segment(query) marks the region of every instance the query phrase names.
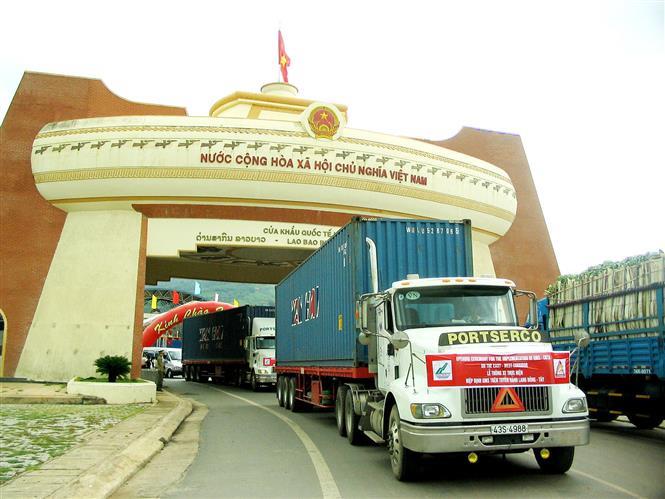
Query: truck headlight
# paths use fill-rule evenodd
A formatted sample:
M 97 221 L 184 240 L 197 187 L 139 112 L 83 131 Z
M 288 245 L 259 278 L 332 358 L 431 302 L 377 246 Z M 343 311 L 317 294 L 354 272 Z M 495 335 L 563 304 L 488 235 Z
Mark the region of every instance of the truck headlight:
M 446 407 L 440 404 L 434 403 L 422 403 L 418 404 L 411 404 L 410 407 L 413 417 L 421 419 L 426 418 L 447 418 L 451 417 L 451 414 Z
M 587 409 L 586 402 L 585 398 L 570 398 L 565 404 L 561 412 L 568 413 L 572 413 L 585 412 Z

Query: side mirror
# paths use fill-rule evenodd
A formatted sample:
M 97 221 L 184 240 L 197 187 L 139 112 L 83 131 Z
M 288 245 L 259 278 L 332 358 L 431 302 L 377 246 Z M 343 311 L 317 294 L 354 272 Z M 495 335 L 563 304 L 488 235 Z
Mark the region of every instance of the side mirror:
M 362 331 L 366 331 L 368 326 L 369 303 L 369 299 L 362 299 L 360 302 L 360 327 Z
M 394 348 L 398 350 L 406 347 L 409 343 L 409 338 L 406 333 L 401 331 L 396 331 L 390 338 L 390 342 L 394 347 Z
M 372 294 L 365 294 L 367 295 L 362 295 L 356 303 L 356 328 L 366 333 L 370 328 L 370 314 L 374 313 L 374 309 L 380 304 L 383 299 L 382 295 Z
M 530 298 L 530 316 L 529 314 L 530 320 L 530 325 L 531 329 L 538 329 L 539 324 L 538 323 L 538 311 L 537 300 L 534 294 L 534 298 Z
M 533 292 L 521 290 L 515 290 L 514 295 L 515 297 L 526 296 L 529 298 L 529 314 L 526 319 L 525 323 L 529 323 L 528 324 L 529 329 L 538 329 L 538 313 L 537 296 Z

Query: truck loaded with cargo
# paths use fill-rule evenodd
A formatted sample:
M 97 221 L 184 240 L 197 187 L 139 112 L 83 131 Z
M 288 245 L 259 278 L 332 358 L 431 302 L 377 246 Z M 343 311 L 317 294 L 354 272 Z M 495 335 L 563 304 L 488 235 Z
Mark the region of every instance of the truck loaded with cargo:
M 647 429 L 659 426 L 665 417 L 665 319 L 664 314 L 665 254 L 661 252 L 631 258 L 620 262 L 610 262 L 573 276 L 563 276 L 546 290 L 548 297 L 539 302 L 539 320 L 541 329 L 549 335 L 555 350 L 567 350 L 573 348 L 580 338 L 588 338 L 588 347 L 579 349 L 579 386 L 586 392 L 591 417 L 602 422 L 611 421 L 624 414 L 638 428 Z
M 254 391 L 263 386 L 275 387 L 276 375 L 274 371 L 275 357 L 275 309 L 271 306 L 252 306 L 243 306 L 186 319 L 183 324 L 183 339 L 182 360 L 184 375 L 187 381 L 206 382 L 209 378 L 214 381 L 241 385 L 248 383 Z
M 470 221 L 370 220 L 355 218 L 276 286 L 276 316 L 277 396 L 279 405 L 296 412 L 307 407 L 334 408 L 338 432 L 354 445 L 367 438 L 387 446 L 393 472 L 400 481 L 412 478 L 422 453 L 464 453 L 473 464 L 483 453 L 507 453 L 532 451 L 544 472 L 563 473 L 571 467 L 575 446 L 589 443 L 588 415 L 584 393 L 569 382 L 569 352 L 553 352 L 546 336 L 534 328 L 519 327 L 514 298 L 523 294 L 530 299 L 531 314 L 536 314 L 535 294 L 516 290 L 511 280 L 473 276 Z

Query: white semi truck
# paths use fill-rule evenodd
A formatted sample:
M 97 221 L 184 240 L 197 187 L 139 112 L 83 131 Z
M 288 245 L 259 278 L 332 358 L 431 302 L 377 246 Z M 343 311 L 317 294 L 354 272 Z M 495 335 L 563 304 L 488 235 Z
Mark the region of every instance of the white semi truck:
M 336 233 L 330 240 L 276 287 L 278 403 L 294 412 L 306 405 L 335 408 L 338 432 L 353 444 L 367 438 L 388 448 L 392 470 L 399 481 L 413 479 L 421 454 L 464 453 L 473 464 L 485 453 L 503 454 L 532 451 L 543 472 L 564 474 L 572 465 L 575 446 L 589 443 L 589 425 L 585 394 L 570 382 L 570 352 L 554 352 L 546 337 L 538 330 L 519 326 L 514 298 L 521 295 L 530 298 L 531 317 L 536 317 L 535 294 L 519 291 L 511 280 L 472 276 L 469 222 L 460 222 L 356 219 Z M 428 274 L 424 278 L 408 271 Z
M 246 364 L 247 368 L 241 374 L 240 384 L 248 383 L 255 392 L 261 386 L 267 386 L 274 387 L 276 383 L 276 374 L 274 370 L 275 360 L 275 321 L 274 317 L 255 317 L 252 321 L 251 330 L 251 334 L 245 337 L 243 341 L 246 354 Z
M 515 453 L 532 449 L 542 471 L 562 474 L 572 466 L 575 446 L 589 443 L 588 413 L 584 393 L 569 382 L 570 356 L 568 352 L 554 352 L 538 330 L 518 327 L 513 298 L 518 292 L 511 281 L 489 278 L 421 278 L 409 276 L 383 292 L 363 295 L 359 301 L 360 341 L 370 347 L 369 371 L 375 375 L 375 389 L 351 387 L 345 393 L 353 405 L 359 405 L 359 427 L 376 440 L 387 442 L 394 474 L 400 479 L 411 476 L 419 453 L 466 452 L 471 463 L 476 462 L 481 453 Z M 345 414 L 345 425 L 353 422 L 353 416 Z

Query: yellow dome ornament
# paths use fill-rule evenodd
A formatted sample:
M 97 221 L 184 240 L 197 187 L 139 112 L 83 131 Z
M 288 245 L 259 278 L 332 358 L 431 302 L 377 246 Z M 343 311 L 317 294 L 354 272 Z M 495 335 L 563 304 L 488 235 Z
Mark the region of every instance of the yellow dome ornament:
M 317 139 L 321 138 L 333 140 L 338 138 L 345 123 L 342 113 L 333 104 L 313 103 L 302 113 L 301 122 L 310 136 Z

